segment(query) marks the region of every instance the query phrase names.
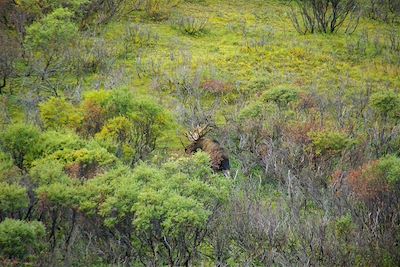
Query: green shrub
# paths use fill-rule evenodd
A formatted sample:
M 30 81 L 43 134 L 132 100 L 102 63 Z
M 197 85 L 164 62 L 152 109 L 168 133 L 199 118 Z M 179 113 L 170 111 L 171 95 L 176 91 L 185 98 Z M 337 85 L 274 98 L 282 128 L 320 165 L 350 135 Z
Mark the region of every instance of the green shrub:
M 193 156 L 170 161 L 160 166 L 154 166 L 143 163 L 131 170 L 120 167 L 86 183 L 79 189 L 80 210 L 93 214 L 97 212 L 104 218 L 104 224 L 112 229 L 121 225 L 128 227 L 131 223 L 132 237 L 132 244 L 146 260 L 151 260 L 154 254 L 145 254 L 151 250 L 152 244 L 158 247 L 159 265 L 163 265 L 167 263 L 164 256 L 167 251 L 163 245 L 163 240 L 158 239 L 159 233 L 166 238 L 173 248 L 175 260 L 183 259 L 176 253 L 183 253 L 187 256 L 194 257 L 192 253 L 200 243 L 197 238 L 201 239 L 203 235 L 197 237 L 187 234 L 196 232 L 204 234 L 207 229 L 207 223 L 214 215 L 213 210 L 228 199 L 229 189 L 229 182 L 225 177 L 213 173 L 210 167 L 210 157 L 205 153 L 198 153 Z M 140 236 L 147 236 L 151 239 L 151 243 L 142 240 Z
M 64 98 L 52 97 L 44 103 L 39 104 L 41 118 L 46 128 L 55 129 L 69 128 L 73 129 L 77 128 L 81 121 L 81 116 L 75 107 Z
M 15 212 L 28 207 L 29 201 L 27 193 L 25 188 L 16 184 L 11 184 L 0 182 L 0 214 L 3 213 Z
M 40 133 L 38 129 L 31 125 L 15 124 L 10 126 L 2 133 L 0 133 L 0 143 L 3 150 L 11 155 L 15 163 L 20 169 L 24 169 L 24 164 L 29 164 L 34 158 L 38 156 L 38 149 L 40 137 Z
M 74 133 L 70 132 L 59 132 L 50 130 L 52 131 L 47 131 L 42 134 L 39 149 L 42 156 L 46 156 L 50 155 L 55 152 L 61 150 L 75 150 L 84 147 L 85 143 L 79 136 Z
M 30 175 L 32 182 L 38 185 L 49 184 L 57 182 L 67 182 L 68 178 L 64 170 L 65 165 L 61 162 L 57 160 L 51 160 L 47 157 L 34 161 L 30 170 Z
M 397 157 L 393 155 L 389 155 L 384 157 L 379 160 L 378 167 L 380 171 L 383 175 L 386 181 L 393 187 L 400 184 L 400 158 Z
M 41 222 L 34 221 L 28 222 L 6 218 L 3 222 L 0 223 L 0 256 L 11 259 L 17 259 L 24 260 L 31 256 L 37 256 L 44 247 L 45 227 Z
M 400 95 L 391 91 L 387 91 L 385 92 L 379 92 L 375 93 L 371 96 L 370 103 L 370 104 L 375 111 L 381 116 L 385 119 L 390 118 L 398 118 L 400 115 Z
M 108 152 L 105 148 L 101 147 L 98 143 L 94 142 L 90 142 L 86 147 L 76 150 L 58 151 L 46 158 L 49 160 L 56 160 L 60 162 L 64 167 L 65 172 L 72 178 L 87 179 L 92 178 L 101 173 L 105 170 L 110 168 L 117 163 L 116 157 Z
M 280 108 L 287 108 L 290 103 L 298 99 L 298 91 L 294 89 L 277 87 L 278 88 L 274 88 L 267 91 L 263 94 L 262 99 L 267 102 L 273 102 Z
M 20 173 L 15 166 L 12 159 L 10 155 L 7 154 L 2 151 L 0 151 L 0 182 L 6 182 L 4 181 L 13 182 L 17 182 L 19 177 L 20 177 Z
M 43 57 L 48 62 L 55 58 L 60 56 L 59 53 L 69 44 L 74 40 L 78 32 L 78 28 L 72 21 L 73 14 L 67 8 L 58 8 L 43 18 L 31 24 L 26 30 L 25 45 L 26 49 L 34 54 L 35 58 L 39 58 Z
M 172 117 L 160 106 L 152 100 L 144 98 L 132 99 L 131 94 L 126 92 L 122 92 L 117 94 L 113 94 L 109 101 L 109 109 L 112 114 L 119 115 L 107 121 L 100 132 L 96 135 L 96 139 L 100 142 L 104 142 L 108 148 L 115 153 L 119 157 L 129 164 L 135 163 L 137 160 L 145 158 L 156 148 L 157 140 L 163 135 L 164 131 L 168 130 L 172 123 Z
M 321 132 L 312 132 L 308 135 L 311 139 L 312 144 L 311 145 L 313 150 L 315 154 L 319 156 L 326 155 L 335 155 L 339 154 L 344 150 L 350 147 L 354 142 L 353 140 L 348 137 L 344 134 L 339 132 L 323 131 Z
M 35 190 L 38 198 L 42 203 L 40 204 L 44 205 L 56 207 L 66 207 L 71 208 L 75 206 L 73 205 L 78 205 L 76 199 L 76 191 L 74 187 L 70 185 L 63 183 L 56 182 L 51 184 L 46 185 L 42 185 Z

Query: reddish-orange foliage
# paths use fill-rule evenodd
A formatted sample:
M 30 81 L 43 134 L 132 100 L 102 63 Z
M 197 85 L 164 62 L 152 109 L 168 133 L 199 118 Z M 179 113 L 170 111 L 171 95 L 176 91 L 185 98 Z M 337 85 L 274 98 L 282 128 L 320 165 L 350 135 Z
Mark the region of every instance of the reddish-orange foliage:
M 285 133 L 286 137 L 293 142 L 300 144 L 308 144 L 312 141 L 311 140 L 308 133 L 311 132 L 315 131 L 318 129 L 318 125 L 312 122 L 296 122 L 296 123 L 286 126 Z
M 66 166 L 65 169 L 66 172 L 70 177 L 78 179 L 90 179 L 96 176 L 99 172 L 98 166 L 94 163 L 90 164 L 83 164 L 76 162 Z
M 351 189 L 358 198 L 365 201 L 372 200 L 379 198 L 384 193 L 389 190 L 387 182 L 384 180 L 384 176 L 378 167 L 379 161 L 372 161 L 355 170 L 351 171 L 347 177 L 347 181 Z
M 80 176 L 80 164 L 78 163 L 73 163 L 71 164 L 66 166 L 65 169 L 66 172 L 70 177 L 75 178 L 79 178 Z
M 317 107 L 317 104 L 314 98 L 311 94 L 302 92 L 302 93 L 299 94 L 299 98 L 297 104 L 297 108 L 301 110 L 306 110 L 313 109 Z
M 222 81 L 216 80 L 208 80 L 204 82 L 203 81 L 202 88 L 212 93 L 223 93 L 228 92 L 232 90 L 232 86 L 229 84 Z
M 92 136 L 96 133 L 100 131 L 106 119 L 106 113 L 101 106 L 93 102 L 88 101 L 84 104 L 83 109 L 83 119 L 82 124 L 80 129 L 79 129 L 82 134 Z

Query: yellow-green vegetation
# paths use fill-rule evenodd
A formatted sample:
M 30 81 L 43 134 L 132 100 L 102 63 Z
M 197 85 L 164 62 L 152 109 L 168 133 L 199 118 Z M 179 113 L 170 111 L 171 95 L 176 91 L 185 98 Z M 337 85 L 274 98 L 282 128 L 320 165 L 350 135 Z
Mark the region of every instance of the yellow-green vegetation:
M 0 4 L 0 266 L 11 266 L 281 266 L 400 266 L 400 222 L 400 1 L 382 0 L 105 0 L 2 0 Z

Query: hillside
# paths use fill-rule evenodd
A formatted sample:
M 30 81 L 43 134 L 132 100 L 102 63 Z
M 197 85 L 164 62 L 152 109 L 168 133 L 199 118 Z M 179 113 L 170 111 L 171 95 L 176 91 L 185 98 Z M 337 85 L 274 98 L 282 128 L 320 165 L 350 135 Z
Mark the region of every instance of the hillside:
M 76 0 L 14 1 L 0 0 L 0 266 L 275 266 L 400 266 L 400 216 L 400 2 L 384 0 L 250 0 L 246 1 L 186 0 Z

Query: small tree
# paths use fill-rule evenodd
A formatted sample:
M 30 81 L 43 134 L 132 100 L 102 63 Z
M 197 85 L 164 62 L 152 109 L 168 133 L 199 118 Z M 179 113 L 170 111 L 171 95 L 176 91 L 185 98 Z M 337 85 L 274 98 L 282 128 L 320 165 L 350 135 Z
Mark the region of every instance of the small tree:
M 44 247 L 45 227 L 41 222 L 27 222 L 19 220 L 7 219 L 0 223 L 0 259 L 15 259 L 25 261 L 32 256 L 38 256 L 40 252 Z
M 8 127 L 4 132 L 0 134 L 0 145 L 4 151 L 10 154 L 13 159 L 15 163 L 20 169 L 24 169 L 26 163 L 28 163 L 34 159 L 37 155 L 38 149 L 38 143 L 40 136 L 40 131 L 35 127 L 30 125 L 16 124 Z
M 63 98 L 52 97 L 48 100 L 40 105 L 40 112 L 41 118 L 46 128 L 56 129 L 67 128 L 73 129 L 77 128 L 81 120 L 81 116 L 75 107 L 70 103 Z
M 26 49 L 30 54 L 31 58 L 31 62 L 36 73 L 40 78 L 41 81 L 46 81 L 50 77 L 63 70 L 62 65 L 65 56 L 65 52 L 77 36 L 78 28 L 72 21 L 73 13 L 64 8 L 58 8 L 48 15 L 28 27 L 24 45 Z M 54 95 L 58 95 L 56 87 L 50 85 L 50 89 L 53 91 Z
M 2 94 L 4 89 L 7 84 L 7 80 L 15 74 L 15 66 L 16 60 L 19 56 L 19 44 L 15 41 L 8 37 L 0 33 L 0 48 L 1 46 L 0 53 L 0 94 Z
M 320 32 L 325 33 L 335 33 L 342 27 L 346 25 L 345 33 L 352 33 L 357 28 L 360 17 L 357 0 L 294 0 L 291 8 L 290 17 L 295 28 L 298 32 L 303 34 Z

